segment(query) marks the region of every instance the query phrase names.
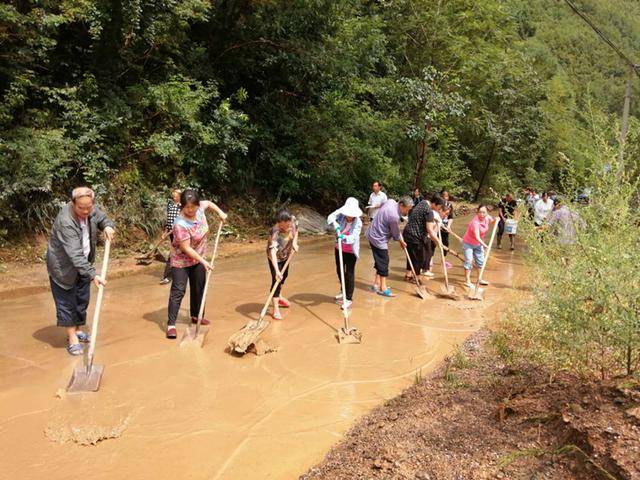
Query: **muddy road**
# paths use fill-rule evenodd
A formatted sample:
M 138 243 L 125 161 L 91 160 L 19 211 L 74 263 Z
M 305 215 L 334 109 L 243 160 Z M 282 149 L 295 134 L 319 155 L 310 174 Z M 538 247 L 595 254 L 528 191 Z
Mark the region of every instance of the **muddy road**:
M 422 301 L 413 294 L 413 286 L 403 281 L 404 259 L 397 245 L 392 247 L 390 285 L 400 296 L 389 300 L 365 291 L 372 275 L 372 258 L 365 241 L 357 270 L 357 281 L 351 322 L 363 332 L 362 345 L 339 345 L 334 336 L 343 319 L 332 298 L 340 288 L 335 273 L 331 239 L 325 238 L 302 246 L 301 254 L 294 260 L 284 294 L 293 302 L 283 321 L 273 322 L 262 338 L 280 350 L 260 357 L 250 354 L 238 359 L 225 352 L 227 338 L 249 320 L 258 316 L 270 281 L 264 252 L 219 260 L 207 302 L 211 326 L 204 349 L 183 349 L 163 336 L 169 287 L 158 285 L 159 267 L 150 268 L 148 272 L 109 281 L 105 295 L 95 362 L 107 366 L 99 393 L 70 396 L 63 393 L 74 366 L 83 360 L 68 356 L 62 331 L 56 327 L 53 303 L 48 292 L 0 300 L 0 478 L 56 480 L 81 475 L 97 479 L 127 478 L 131 480 L 155 478 L 188 479 L 294 478 L 318 462 L 360 415 L 397 394 L 431 369 L 504 306 L 521 263 L 518 253 L 496 250 L 484 276 L 493 284 L 487 289 L 484 303 L 433 298 Z M 460 262 L 453 257 L 452 281 L 460 293 L 463 274 Z M 435 279 L 426 282 L 429 291 L 438 292 L 440 275 L 439 259 Z M 186 299 L 179 320 L 179 337 L 187 323 Z

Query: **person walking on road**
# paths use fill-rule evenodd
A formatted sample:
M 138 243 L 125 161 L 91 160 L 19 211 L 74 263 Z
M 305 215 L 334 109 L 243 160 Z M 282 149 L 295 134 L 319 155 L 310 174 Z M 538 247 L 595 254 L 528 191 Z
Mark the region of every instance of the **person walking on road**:
M 479 271 L 484 263 L 484 252 L 488 247 L 484 240 L 486 234 L 490 227 L 497 219 L 489 215 L 486 206 L 481 204 L 478 208 L 476 214 L 469 224 L 463 239 L 463 245 L 465 278 L 466 286 L 470 288 L 475 287 L 471 282 L 471 274 L 474 264 Z M 480 285 L 488 285 L 488 282 L 481 279 Z
M 68 343 L 67 350 L 70 355 L 82 355 L 83 348 L 80 342 L 85 343 L 89 341 L 89 335 L 80 328 L 86 324 L 86 314 L 90 299 L 90 286 L 92 282 L 97 286 L 106 284 L 106 280 L 97 274 L 93 265 L 95 259 L 98 231 L 103 231 L 107 240 L 113 241 L 115 233 L 115 225 L 102 210 L 95 206 L 95 194 L 89 187 L 78 187 L 73 190 L 70 202 L 62 207 L 53 224 L 46 254 L 47 269 L 52 293 L 56 309 L 57 325 L 66 329 Z
M 169 340 L 177 338 L 176 323 L 181 303 L 186 291 L 187 283 L 190 289 L 190 314 L 192 323 L 197 323 L 199 311 L 203 297 L 207 271 L 213 269 L 205 258 L 207 239 L 209 228 L 206 216 L 206 210 L 214 211 L 222 222 L 227 218 L 227 214 L 211 201 L 202 200 L 195 189 L 186 189 L 180 195 L 180 213 L 173 224 L 171 251 L 172 283 L 169 298 L 166 336 Z M 209 320 L 203 318 L 200 325 L 210 325 Z
M 170 238 L 170 242 L 173 243 L 173 235 L 172 233 L 173 225 L 180 212 L 180 196 L 182 192 L 179 188 L 172 191 L 172 199 L 167 202 L 165 228 L 162 237 L 162 241 L 168 237 Z M 162 278 L 159 284 L 168 284 L 171 280 L 171 273 L 172 269 L 171 264 L 171 255 L 169 255 L 166 262 Z
M 534 207 L 534 220 L 535 226 L 539 227 L 543 226 L 546 222 L 553 209 L 553 202 L 548 196 L 547 192 L 543 192 L 540 199 L 535 202 Z
M 383 204 L 388 200 L 387 196 L 381 189 L 382 187 L 380 181 L 374 181 L 372 185 L 372 189 L 373 191 L 370 195 L 366 209 L 368 210 L 368 215 L 370 222 L 372 222 Z
M 402 238 L 399 226 L 400 218 L 407 215 L 413 207 L 413 201 L 410 197 L 406 196 L 401 198 L 397 203 L 395 200 L 387 200 L 385 204 L 380 208 L 370 226 L 365 233 L 365 235 L 370 244 L 374 260 L 374 266 L 376 274 L 374 282 L 371 288 L 375 293 L 387 297 L 391 297 L 395 296 L 387 286 L 386 279 L 389 274 L 389 240 L 392 238 L 400 243 L 402 248 L 406 248 L 406 244 Z
M 298 228 L 296 218 L 286 210 L 283 209 L 277 212 L 275 220 L 275 225 L 270 229 L 267 247 L 268 263 L 271 275 L 271 290 L 275 286 L 277 281 L 281 280 L 276 289 L 272 300 L 273 304 L 273 310 L 272 317 L 276 320 L 282 320 L 282 315 L 279 308 L 290 308 L 290 301 L 280 294 L 290 271 L 290 267 L 283 271 L 284 266 L 292 252 L 299 252 L 298 239 Z
M 497 236 L 497 248 L 502 249 L 502 239 L 505 231 L 506 221 L 514 219 L 517 206 L 517 202 L 511 193 L 507 193 L 506 196 L 501 199 L 497 206 L 499 210 L 499 220 Z M 511 250 L 515 250 L 515 235 L 510 233 L 509 236 Z
M 362 221 L 360 217 L 364 214 L 359 207 L 358 200 L 349 196 L 343 206 L 330 214 L 327 218 L 327 223 L 335 229 L 336 233 L 335 258 L 337 276 L 340 283 L 341 277 L 338 244 L 338 239 L 341 239 L 342 245 L 345 285 L 344 299 L 343 293 L 339 293 L 335 298 L 340 303 L 344 302 L 347 308 L 351 307 L 355 285 L 355 266 L 359 257 L 360 245 L 360 235 L 362 228 Z
M 436 195 L 431 201 L 423 200 L 415 207 L 411 211 L 409 215 L 408 221 L 403 233 L 404 240 L 407 244 L 407 252 L 417 274 L 423 269 L 426 276 L 432 277 L 433 275 L 427 266 L 430 265 L 433 250 L 432 245 L 433 241 L 437 247 L 439 242 L 437 231 L 439 227 L 435 220 L 435 215 L 440 214 L 445 201 L 440 197 Z M 410 262 L 407 259 L 406 266 L 405 280 L 409 281 L 413 281 Z

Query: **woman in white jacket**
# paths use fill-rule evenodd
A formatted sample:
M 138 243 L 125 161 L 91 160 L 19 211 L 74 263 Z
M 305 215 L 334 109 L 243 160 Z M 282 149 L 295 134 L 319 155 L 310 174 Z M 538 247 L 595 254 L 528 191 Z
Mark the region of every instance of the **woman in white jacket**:
M 345 285 L 345 300 L 342 293 L 335 296 L 336 300 L 340 302 L 345 301 L 347 309 L 351 306 L 353 294 L 355 286 L 355 265 L 359 257 L 360 245 L 360 235 L 362 228 L 362 222 L 361 217 L 363 213 L 359 206 L 358 200 L 350 196 L 343 206 L 329 215 L 326 222 L 336 230 L 336 237 L 335 253 L 336 271 L 340 282 L 340 275 L 341 277 L 338 244 L 338 238 L 342 240 L 343 263 L 344 267 Z

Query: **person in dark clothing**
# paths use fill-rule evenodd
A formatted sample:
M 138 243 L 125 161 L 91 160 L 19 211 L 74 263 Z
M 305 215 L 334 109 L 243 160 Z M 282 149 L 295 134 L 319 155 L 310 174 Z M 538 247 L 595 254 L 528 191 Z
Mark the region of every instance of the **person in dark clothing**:
M 180 197 L 182 192 L 179 188 L 172 191 L 172 199 L 167 203 L 166 212 L 165 230 L 162 235 L 162 241 L 168 237 L 170 238 L 170 242 L 173 243 L 173 235 L 172 233 L 173 225 L 180 212 Z M 170 283 L 172 270 L 171 263 L 171 256 L 169 255 L 166 262 L 162 278 L 159 284 L 166 284 Z
M 448 247 L 450 246 L 449 237 L 449 229 L 452 228 L 454 216 L 454 206 L 450 199 L 450 193 L 446 190 L 442 190 L 440 195 L 444 201 L 442 223 L 442 227 L 440 233 L 443 246 Z M 449 262 L 445 261 L 445 268 L 451 268 L 452 265 Z M 444 254 L 445 258 L 448 254 L 448 250 L 444 249 Z
M 502 239 L 504 234 L 506 222 L 509 219 L 514 219 L 517 207 L 517 203 L 512 194 L 508 192 L 505 197 L 501 199 L 497 206 L 499 210 L 499 220 L 497 236 L 497 248 L 501 250 Z M 515 234 L 509 234 L 510 246 L 511 250 L 515 249 Z
M 407 251 L 417 275 L 431 259 L 431 241 L 436 242 L 437 247 L 439 240 L 437 234 L 437 228 L 434 217 L 434 210 L 441 213 L 444 202 L 441 197 L 437 196 L 430 202 L 423 200 L 411 210 L 408 221 L 403 233 L 403 238 L 407 245 Z M 408 260 L 406 266 L 405 280 L 412 282 L 413 278 L 409 262 Z M 429 244 L 428 250 L 425 246 Z
M 53 224 L 46 254 L 47 269 L 54 301 L 56 307 L 57 325 L 66 329 L 68 340 L 67 352 L 72 355 L 80 355 L 84 352 L 80 342 L 89 342 L 89 335 L 80 329 L 86 322 L 86 313 L 90 298 L 90 286 L 92 281 L 96 286 L 106 285 L 106 281 L 97 274 L 93 265 L 95 259 L 98 230 L 103 231 L 106 238 L 111 242 L 115 234 L 115 225 L 94 203 L 95 195 L 92 189 L 85 187 L 78 187 L 72 191 L 71 202 L 62 207 Z

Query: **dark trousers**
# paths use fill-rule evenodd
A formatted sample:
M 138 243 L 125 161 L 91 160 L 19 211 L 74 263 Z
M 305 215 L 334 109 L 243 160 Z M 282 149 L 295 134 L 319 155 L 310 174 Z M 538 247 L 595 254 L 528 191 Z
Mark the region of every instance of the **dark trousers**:
M 443 229 L 441 229 L 441 238 L 443 246 L 447 247 L 448 249 L 449 245 L 449 232 Z M 445 249 L 443 252 L 445 257 L 448 253 L 449 252 Z
M 355 266 L 358 259 L 354 253 L 343 252 L 344 275 L 345 279 L 345 288 L 346 292 L 344 292 L 347 300 L 351 301 L 352 299 L 355 286 Z M 338 249 L 335 249 L 335 255 L 336 271 L 339 281 L 341 282 L 340 266 L 339 259 L 339 253 Z
M 64 327 L 83 326 L 86 322 L 86 314 L 90 299 L 90 291 L 91 279 L 79 275 L 75 284 L 71 289 L 64 289 L 55 283 L 50 276 L 51 289 L 56 309 L 57 326 Z
M 198 316 L 201 303 L 203 299 L 204 288 L 206 279 L 206 271 L 203 265 L 199 263 L 198 264 L 182 268 L 172 267 L 172 282 L 169 299 L 168 310 L 168 326 L 175 326 L 181 303 L 186 291 L 187 283 L 189 284 L 190 292 L 190 316 L 194 318 Z
M 283 270 L 286 260 L 278 261 L 278 269 L 283 273 L 283 277 L 281 281 L 276 289 L 274 294 L 274 298 L 280 298 L 281 290 L 288 276 L 289 272 L 289 268 L 283 272 Z M 268 261 L 270 271 L 272 280 L 270 289 L 274 289 L 273 288 L 277 281 L 276 272 L 273 266 L 271 261 Z
M 169 253 L 165 266 L 163 274 L 163 279 L 172 277 L 171 255 L 171 254 L 172 253 Z M 171 245 L 173 242 L 173 235 L 172 232 L 169 236 Z
M 423 245 L 424 257 L 422 265 L 422 270 L 426 271 L 430 270 L 430 266 L 431 262 L 436 246 L 434 242 L 429 238 L 427 237 L 424 242 Z
M 374 267 L 376 274 L 382 277 L 389 277 L 389 254 L 387 249 L 381 249 L 374 246 L 370 243 L 370 247 L 373 255 L 374 261 Z
M 407 241 L 407 251 L 412 264 L 416 274 L 419 274 L 424 262 L 424 246 L 422 242 L 418 240 L 414 241 Z M 406 266 L 406 270 L 409 271 L 411 270 L 411 265 L 407 259 Z

